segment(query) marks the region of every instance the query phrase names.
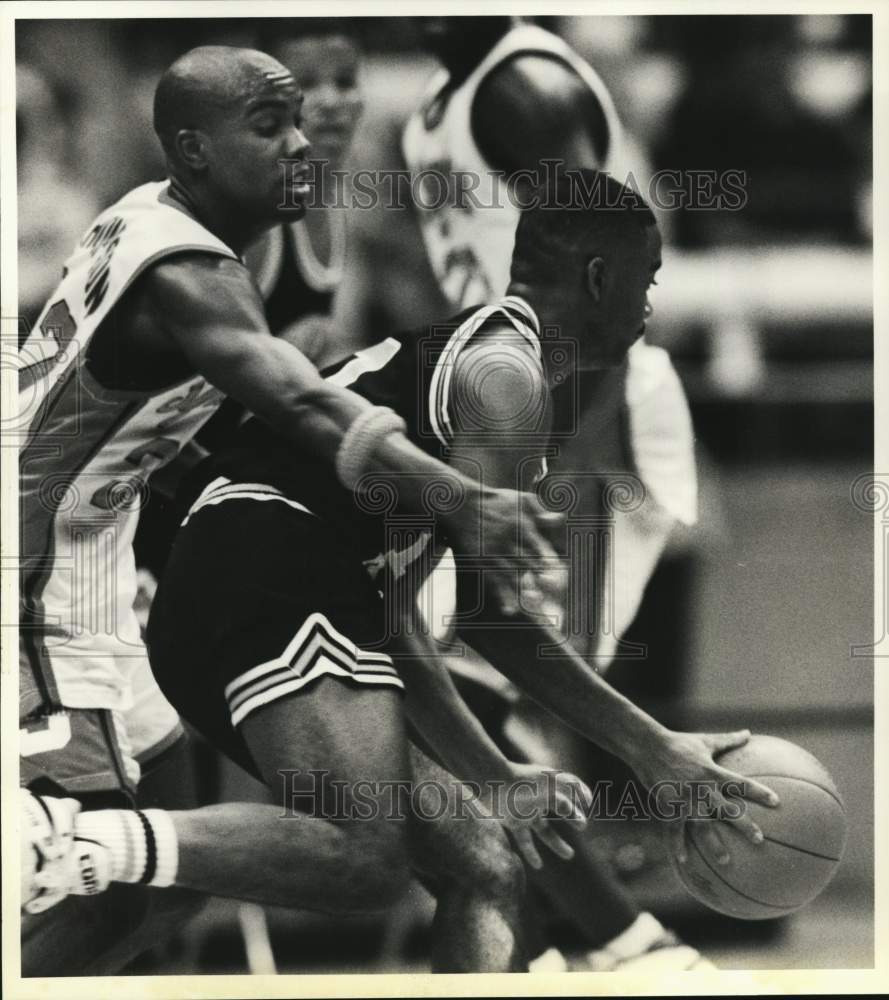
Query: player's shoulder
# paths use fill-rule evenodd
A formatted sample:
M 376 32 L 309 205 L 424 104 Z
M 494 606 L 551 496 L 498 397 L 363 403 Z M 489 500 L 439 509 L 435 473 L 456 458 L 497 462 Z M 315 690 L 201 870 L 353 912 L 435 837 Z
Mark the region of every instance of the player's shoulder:
M 249 271 L 240 260 L 206 252 L 188 251 L 157 261 L 140 276 L 140 292 L 160 304 L 167 315 L 216 317 L 221 321 L 250 312 L 262 311 L 262 301 L 257 287 Z
M 459 380 L 493 379 L 509 383 L 519 381 L 530 386 L 546 384 L 540 359 L 527 340 L 518 334 L 507 321 L 501 323 L 493 323 L 484 331 L 476 336 L 456 357 L 454 375 Z
M 229 285 L 255 288 L 249 271 L 240 260 L 207 252 L 190 250 L 160 259 L 145 271 L 145 279 L 150 286 L 173 293 L 190 294 Z
M 522 413 L 532 418 L 536 427 L 538 414 L 546 407 L 548 392 L 544 370 L 540 358 L 526 338 L 520 336 L 508 322 L 493 321 L 459 353 L 455 361 L 451 405 L 468 417 L 472 415 L 495 426 Z
M 493 68 L 480 84 L 475 104 L 483 108 L 486 104 L 500 109 L 501 113 L 509 112 L 539 115 L 552 112 L 563 113 L 573 116 L 582 113 L 584 101 L 589 96 L 589 87 L 579 74 L 566 60 L 554 52 L 519 50 Z

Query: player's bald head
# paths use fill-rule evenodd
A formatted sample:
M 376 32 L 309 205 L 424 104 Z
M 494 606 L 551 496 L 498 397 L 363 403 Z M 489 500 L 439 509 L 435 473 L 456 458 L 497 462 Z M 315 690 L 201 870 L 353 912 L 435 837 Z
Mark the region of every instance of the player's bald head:
M 297 90 L 289 71 L 270 55 L 257 50 L 225 46 L 203 46 L 191 50 L 175 61 L 163 74 L 156 89 L 154 104 L 154 128 L 167 155 L 175 155 L 175 137 L 180 130 L 205 128 L 213 124 L 217 117 L 241 105 L 261 100 L 264 94 Z

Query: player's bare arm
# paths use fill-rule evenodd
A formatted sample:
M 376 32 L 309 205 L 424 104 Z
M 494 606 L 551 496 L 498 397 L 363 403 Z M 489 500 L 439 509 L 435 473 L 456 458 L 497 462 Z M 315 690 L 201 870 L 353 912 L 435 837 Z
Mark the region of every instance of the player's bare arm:
M 540 53 L 522 54 L 497 67 L 480 85 L 472 110 L 472 129 L 474 138 L 486 160 L 493 166 L 508 171 L 532 168 L 545 158 L 559 159 L 570 166 L 580 165 L 595 167 L 604 162 L 608 145 L 608 126 L 603 110 L 590 89 L 567 63 Z
M 584 808 L 590 801 L 591 794 L 585 784 L 573 774 L 559 772 L 537 765 L 509 761 L 486 732 L 458 691 L 435 643 L 420 621 L 413 588 L 409 586 L 390 595 L 390 600 L 400 600 L 402 629 L 391 641 L 390 651 L 398 654 L 399 668 L 405 683 L 405 709 L 407 718 L 449 772 L 471 786 L 481 805 L 501 818 L 513 837 L 517 848 L 529 865 L 538 869 L 543 865 L 534 837 L 548 846 L 559 857 L 570 859 L 575 851 L 557 834 L 546 813 L 555 804 L 558 817 L 566 819 L 578 830 L 586 826 Z M 518 787 L 518 782 L 524 794 L 514 809 L 504 809 L 498 798 L 505 789 Z
M 371 411 L 371 405 L 357 394 L 325 381 L 297 348 L 269 333 L 257 289 L 245 268 L 233 260 L 196 255 L 153 268 L 143 299 L 163 303 L 161 334 L 147 332 L 150 324 L 144 324 L 145 336 L 163 336 L 166 351 L 184 353 L 190 364 L 225 393 L 233 397 L 297 443 L 311 442 L 316 451 L 335 463 L 347 433 L 358 417 Z M 557 518 L 545 514 L 535 498 L 484 487 L 467 477 L 457 475 L 457 486 L 464 491 L 465 501 L 455 512 L 443 515 L 449 536 L 458 551 L 475 544 L 480 522 L 490 551 L 503 559 L 503 570 L 494 569 L 492 583 L 501 600 L 509 607 L 513 602 L 509 560 L 516 551 L 516 526 L 520 523 L 529 562 L 551 559 L 555 554 L 544 533 Z M 422 510 L 425 485 L 437 479 L 455 480 L 455 472 L 411 444 L 401 432 L 373 438 L 372 452 L 362 457 L 361 473 L 390 474 L 397 482 L 400 502 L 405 509 Z
M 158 338 L 160 349 L 183 354 L 193 368 L 228 395 L 233 397 L 293 439 L 309 437 L 317 450 L 333 460 L 345 431 L 358 415 L 370 408 L 366 402 L 353 394 L 325 384 L 314 367 L 296 347 L 270 334 L 259 293 L 248 271 L 238 261 L 195 254 L 155 266 L 147 279 L 146 298 L 163 305 L 156 308 L 160 329 L 150 334 L 146 323 L 144 335 Z
M 721 751 L 747 742 L 748 731 L 725 734 L 684 734 L 671 732 L 620 694 L 590 668 L 578 653 L 562 642 L 560 636 L 521 610 L 513 617 L 504 617 L 486 602 L 472 573 L 459 573 L 458 578 L 458 608 L 484 607 L 483 626 L 463 626 L 461 635 L 522 690 L 591 741 L 623 759 L 649 789 L 665 781 L 685 791 L 694 783 L 711 783 L 714 807 L 727 804 L 719 789 L 728 781 L 740 782 L 748 799 L 768 805 L 776 803 L 768 788 L 718 766 L 712 758 Z M 515 484 L 524 463 L 520 450 L 509 446 L 501 431 L 515 411 L 515 398 L 538 398 L 538 417 L 545 409 L 545 389 L 542 368 L 533 369 L 516 349 L 490 336 L 476 347 L 467 349 L 455 370 L 452 415 L 455 430 L 452 463 L 477 470 L 479 475 L 494 477 L 496 485 Z M 732 821 L 752 840 L 759 842 L 762 833 L 748 816 Z M 704 832 L 719 857 L 727 852 L 715 824 L 710 823 Z M 538 647 L 561 645 L 565 655 L 540 661 L 537 657 Z M 487 380 L 476 377 L 480 363 L 497 359 Z M 674 824 L 676 849 L 681 857 L 682 824 Z

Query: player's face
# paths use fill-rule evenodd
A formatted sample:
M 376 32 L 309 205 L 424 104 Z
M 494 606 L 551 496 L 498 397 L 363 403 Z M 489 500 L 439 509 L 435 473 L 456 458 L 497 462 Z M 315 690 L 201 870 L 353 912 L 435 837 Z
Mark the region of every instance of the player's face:
M 307 181 L 309 169 L 306 157 L 310 146 L 301 129 L 302 97 L 292 75 L 281 66 L 272 63 L 271 68 L 258 72 L 241 97 L 220 112 L 207 134 L 207 158 L 210 181 L 218 197 L 228 200 L 232 212 L 247 216 L 258 222 L 302 217 L 310 190 Z
M 281 61 L 291 72 L 303 96 L 302 119 L 305 133 L 311 141 L 313 159 L 330 161 L 334 166 L 339 165 L 351 142 L 363 108 L 363 98 L 360 85 L 360 51 L 352 40 L 342 35 L 307 37 L 286 42 L 279 53 Z
M 607 271 L 601 301 L 594 306 L 596 335 L 585 339 L 586 368 L 611 367 L 621 364 L 631 346 L 644 334 L 647 320 L 652 313 L 649 297 L 649 292 L 661 263 L 662 240 L 657 226 L 653 224 L 645 228 L 644 235 L 638 235 L 615 249 L 611 261 L 606 262 Z

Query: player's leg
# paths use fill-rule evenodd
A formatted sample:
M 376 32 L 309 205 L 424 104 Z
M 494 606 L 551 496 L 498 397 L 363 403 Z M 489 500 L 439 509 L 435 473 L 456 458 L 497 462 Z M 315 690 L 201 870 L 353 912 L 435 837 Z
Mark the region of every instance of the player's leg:
M 411 851 L 415 869 L 435 893 L 437 904 L 433 927 L 433 972 L 502 972 L 527 970 L 527 958 L 521 926 L 525 886 L 523 867 L 500 823 L 494 819 L 480 816 L 462 796 L 457 779 L 412 743 L 410 750 L 416 791 L 411 828 Z
M 156 874 L 165 873 L 162 884 L 267 903 L 341 913 L 383 910 L 396 900 L 407 882 L 408 868 L 404 831 L 408 814 L 386 802 L 393 788 L 407 788 L 410 780 L 399 694 L 392 687 L 351 685 L 335 677 L 322 677 L 300 696 L 289 695 L 259 708 L 244 720 L 245 745 L 270 787 L 281 797 L 281 806 L 238 802 L 190 810 L 134 812 L 130 809 L 103 809 L 78 815 L 74 823 L 76 844 L 112 853 L 114 880 L 134 881 L 146 878 L 151 857 Z M 49 947 L 73 917 L 84 920 L 84 937 L 104 936 L 105 947 L 122 962 L 138 953 L 130 920 L 122 921 L 119 934 L 110 924 L 114 912 L 132 905 L 143 927 L 153 915 L 151 894 L 145 895 L 142 886 L 116 886 L 98 897 L 59 904 L 66 909 L 40 915 L 47 930 L 39 935 L 29 919 L 27 939 L 33 959 L 26 967 L 30 974 L 73 974 L 100 967 L 75 954 L 63 955 L 50 970 L 37 951 Z M 365 784 L 357 816 L 355 785 Z
M 390 818 L 394 783 L 410 781 L 402 714 L 401 682 L 388 656 L 369 649 L 383 637 L 382 600 L 342 533 L 287 499 L 238 488 L 217 502 L 194 508 L 175 543 L 152 608 L 148 631 L 153 669 L 167 697 L 208 741 L 262 780 L 272 792 L 276 805 L 242 807 L 234 802 L 171 815 L 180 845 L 177 884 L 252 900 L 336 912 L 387 908 L 407 880 L 403 823 Z
M 260 773 L 282 804 L 275 826 L 290 857 L 249 875 L 236 871 L 240 892 L 280 892 L 288 884 L 291 904 L 318 909 L 381 909 L 398 898 L 409 872 L 404 855 L 410 804 L 398 800 L 396 789 L 432 777 L 451 797 L 438 822 L 411 823 L 412 840 L 420 839 L 428 872 L 432 868 L 440 901 L 435 967 L 440 970 L 501 971 L 525 967 L 516 925 L 523 881 L 522 868 L 498 822 L 454 823 L 455 780 L 429 763 L 416 776 L 408 756 L 398 679 L 387 657 L 366 651 L 383 637 L 383 603 L 350 545 L 321 520 L 280 501 L 244 500 L 224 501 L 197 511 L 180 534 L 154 605 L 150 630 L 154 668 L 170 699 L 194 724 L 232 756 Z M 209 867 L 218 834 L 207 826 L 204 847 L 196 826 L 192 863 Z M 296 796 L 315 816 L 282 819 Z M 211 701 L 221 690 L 225 717 L 213 716 Z M 199 684 L 175 686 L 198 666 Z M 218 642 L 206 647 L 220 621 L 225 625 Z M 172 816 L 185 824 L 199 815 Z
M 189 891 L 168 892 L 136 885 L 119 885 L 98 896 L 71 896 L 42 914 L 23 913 L 21 930 L 22 976 L 110 974 L 120 970 L 129 960 L 177 929 L 202 906 L 202 901 Z M 93 809 L 131 811 L 138 793 L 127 777 L 126 752 L 119 743 L 119 720 L 111 711 L 71 709 L 46 716 L 34 712 L 24 724 L 20 744 L 26 754 L 20 760 L 21 783 L 38 793 L 77 798 L 86 813 Z M 164 737 L 169 753 L 176 754 L 176 745 Z
M 400 819 L 389 801 L 398 787 L 408 787 L 410 772 L 405 750 L 400 695 L 394 690 L 350 685 L 336 677 L 322 677 L 309 690 L 282 698 L 252 712 L 239 727 L 259 771 L 279 805 L 229 803 L 170 814 L 177 833 L 179 854 L 178 885 L 259 902 L 337 913 L 372 912 L 388 908 L 406 886 L 408 868 L 405 838 L 406 819 Z

